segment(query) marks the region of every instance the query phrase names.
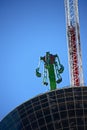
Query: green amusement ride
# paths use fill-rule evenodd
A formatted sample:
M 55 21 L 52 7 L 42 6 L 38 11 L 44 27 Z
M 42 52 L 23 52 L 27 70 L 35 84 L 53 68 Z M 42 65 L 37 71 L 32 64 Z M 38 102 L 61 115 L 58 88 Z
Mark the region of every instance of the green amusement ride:
M 42 57 L 40 57 L 40 61 L 43 61 L 44 62 L 44 66 L 43 79 L 43 84 L 47 86 L 48 84 L 47 80 L 49 76 L 50 88 L 50 90 L 55 90 L 57 87 L 57 83 L 60 84 L 58 83 L 62 82 L 61 72 L 62 74 L 64 70 L 64 68 L 62 64 L 61 65 L 59 58 L 57 54 L 55 55 L 50 54 L 50 52 L 46 52 L 46 55 Z M 41 77 L 43 75 L 39 72 L 40 70 L 40 63 L 38 67 L 36 70 L 36 75 L 37 77 Z

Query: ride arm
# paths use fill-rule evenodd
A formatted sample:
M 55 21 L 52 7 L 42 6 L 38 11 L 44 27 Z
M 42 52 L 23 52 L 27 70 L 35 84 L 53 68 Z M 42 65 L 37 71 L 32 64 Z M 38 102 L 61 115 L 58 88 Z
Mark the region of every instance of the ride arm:
M 60 60 L 57 54 L 56 57 L 56 58 L 58 62 L 55 62 L 55 66 L 59 67 L 58 68 L 58 72 L 60 73 L 63 73 L 64 69 L 64 67 L 60 62 Z
M 41 73 L 39 72 L 40 70 L 40 59 L 39 62 L 38 68 L 36 68 L 36 75 L 37 77 L 41 77 Z

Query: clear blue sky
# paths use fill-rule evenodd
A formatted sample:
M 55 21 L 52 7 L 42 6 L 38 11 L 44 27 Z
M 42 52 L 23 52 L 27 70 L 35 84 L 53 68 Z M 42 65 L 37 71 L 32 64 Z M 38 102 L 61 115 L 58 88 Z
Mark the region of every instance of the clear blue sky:
M 61 62 L 64 66 L 65 68 L 63 75 L 62 73 L 63 82 L 57 87 L 61 88 L 65 86 L 69 86 L 70 82 L 69 83 L 68 61 L 67 47 L 66 34 L 65 13 L 64 6 L 64 0 L 0 0 L 0 120 L 4 118 L 8 113 L 18 106 L 24 102 L 37 95 L 45 92 L 48 91 L 49 87 L 46 87 L 42 85 L 42 78 L 38 79 L 35 75 L 35 70 L 37 67 L 39 59 L 40 56 L 44 56 L 46 51 L 49 51 L 54 54 L 58 54 L 60 58 Z M 87 85 L 87 30 L 87 0 L 79 0 L 79 4 L 80 24 L 80 30 L 82 51 L 83 65 L 84 75 L 85 85 Z

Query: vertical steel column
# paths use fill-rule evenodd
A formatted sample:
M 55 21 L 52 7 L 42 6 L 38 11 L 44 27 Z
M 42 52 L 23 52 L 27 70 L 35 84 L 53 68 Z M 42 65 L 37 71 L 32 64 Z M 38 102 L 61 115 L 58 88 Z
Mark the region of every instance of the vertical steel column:
M 66 29 L 67 33 L 68 47 L 68 58 L 69 62 L 70 78 L 70 85 L 73 86 L 80 86 L 84 85 L 83 75 L 82 64 L 81 50 L 80 39 L 79 23 L 78 8 L 78 0 L 65 0 L 65 5 L 66 21 Z

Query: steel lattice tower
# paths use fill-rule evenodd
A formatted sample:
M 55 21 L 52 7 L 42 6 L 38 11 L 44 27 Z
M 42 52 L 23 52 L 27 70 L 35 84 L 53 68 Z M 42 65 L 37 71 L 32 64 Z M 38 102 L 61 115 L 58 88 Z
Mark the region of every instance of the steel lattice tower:
M 80 38 L 79 23 L 78 7 L 78 0 L 65 0 L 65 5 L 66 21 L 66 28 L 67 32 L 68 46 L 68 57 L 69 61 L 70 77 L 70 85 L 73 86 L 80 86 L 84 85 L 83 75 L 82 64 L 81 48 L 80 42 Z

